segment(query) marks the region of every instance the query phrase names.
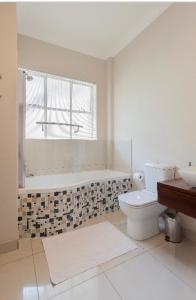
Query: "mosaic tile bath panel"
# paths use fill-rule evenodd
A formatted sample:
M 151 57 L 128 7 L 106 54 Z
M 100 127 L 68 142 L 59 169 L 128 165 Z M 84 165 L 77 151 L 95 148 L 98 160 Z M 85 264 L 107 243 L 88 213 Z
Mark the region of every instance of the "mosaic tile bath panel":
M 53 235 L 68 231 L 77 227 L 88 220 L 97 216 L 119 209 L 118 195 L 130 191 L 132 186 L 130 178 L 122 178 L 124 179 L 102 181 L 89 183 L 88 184 L 60 191 L 45 193 L 41 193 L 19 194 L 18 199 L 18 225 L 20 237 L 40 237 Z

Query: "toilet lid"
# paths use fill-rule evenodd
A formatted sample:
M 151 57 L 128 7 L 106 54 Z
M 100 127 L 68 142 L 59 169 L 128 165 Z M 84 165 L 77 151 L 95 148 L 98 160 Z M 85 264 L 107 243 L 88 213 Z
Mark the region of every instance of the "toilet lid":
M 155 202 L 157 202 L 157 194 L 155 193 L 150 192 L 146 190 L 139 190 L 141 191 L 136 191 L 130 192 L 123 194 L 119 195 L 119 197 L 118 197 L 120 201 L 125 202 L 132 206 L 137 207 L 145 206 L 153 204 Z

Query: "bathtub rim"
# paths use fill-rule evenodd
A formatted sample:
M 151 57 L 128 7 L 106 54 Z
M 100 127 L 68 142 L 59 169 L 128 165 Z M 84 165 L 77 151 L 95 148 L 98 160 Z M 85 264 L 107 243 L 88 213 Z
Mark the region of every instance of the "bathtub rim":
M 75 189 L 88 184 L 93 183 L 99 182 L 101 183 L 110 180 L 114 180 L 131 179 L 131 173 L 129 173 L 118 171 L 124 174 L 120 176 L 108 176 L 104 178 L 98 179 L 87 179 L 80 181 L 79 181 L 75 184 L 71 184 L 60 186 L 62 187 L 50 188 L 27 188 L 18 188 L 18 195 L 30 194 L 43 193 L 48 193 L 48 194 L 56 192 L 61 192 L 65 190 L 70 190 Z M 67 173 L 62 173 L 65 174 L 69 174 Z M 58 175 L 60 174 L 56 174 L 54 175 Z

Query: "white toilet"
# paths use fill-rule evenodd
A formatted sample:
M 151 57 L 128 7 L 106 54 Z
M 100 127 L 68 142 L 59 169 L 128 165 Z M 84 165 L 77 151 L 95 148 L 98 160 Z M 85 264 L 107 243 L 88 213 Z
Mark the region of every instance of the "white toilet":
M 129 236 L 137 240 L 144 240 L 158 234 L 159 230 L 158 225 L 158 218 L 161 213 L 167 208 L 157 202 L 157 182 L 160 181 L 169 180 L 174 178 L 175 170 L 175 166 L 158 163 L 145 163 L 145 177 L 146 189 L 138 191 L 135 191 L 119 195 L 119 202 L 120 208 L 127 217 L 127 231 Z

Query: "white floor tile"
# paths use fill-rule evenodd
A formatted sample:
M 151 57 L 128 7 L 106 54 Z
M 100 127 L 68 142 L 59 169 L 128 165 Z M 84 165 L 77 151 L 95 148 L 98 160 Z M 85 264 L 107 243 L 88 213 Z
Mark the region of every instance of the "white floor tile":
M 10 263 L 5 265 L 0 268 L 0 299 L 5 300 L 37 300 L 38 296 L 35 276 L 34 269 L 33 261 L 33 257 L 31 255 L 30 257 L 18 260 L 18 261 Z
M 196 300 L 196 243 L 186 240 L 180 244 L 165 243 L 163 235 L 159 235 L 145 241 L 139 242 L 130 239 L 137 244 L 138 248 L 99 266 L 55 286 L 51 284 L 47 263 L 43 249 L 41 239 L 21 239 L 19 242 L 19 249 L 5 254 L 0 254 L 0 299 L 5 300 L 38 300 L 38 291 L 40 300 L 52 299 L 57 300 L 87 300 L 159 300 Z M 126 235 L 126 218 L 120 211 L 93 219 L 81 226 L 87 226 L 108 220 Z M 33 256 L 35 264 L 36 275 L 34 271 Z M 36 282 L 36 277 L 37 275 L 38 288 Z
M 85 300 L 120 300 L 120 298 L 114 289 L 104 275 L 103 274 L 89 280 L 66 292 L 52 299 L 57 300 L 80 300 L 78 299 Z
M 110 222 L 115 225 L 120 225 L 126 222 L 126 217 L 119 209 L 118 211 L 112 212 L 105 215 L 106 219 Z
M 29 239 L 20 239 L 19 242 L 19 248 L 16 250 L 2 254 L 0 254 L 0 267 L 5 264 L 13 262 L 19 259 L 26 258 L 24 257 L 30 256 L 32 255 L 31 240 Z
M 170 269 L 178 276 L 195 289 L 196 289 L 196 243 L 192 242 L 188 240 L 186 240 L 179 244 L 174 244 L 166 242 L 158 247 L 150 250 L 153 256 L 160 260 L 160 262 L 164 264 Z
M 120 224 L 121 225 L 116 225 L 118 229 L 126 235 L 128 236 L 127 229 L 127 222 L 126 221 Z
M 47 299 L 66 291 L 67 290 L 91 278 L 101 273 L 102 269 L 99 267 L 93 268 L 64 282 L 54 286 L 51 282 L 46 258 L 44 252 L 37 254 L 34 257 L 35 266 L 38 285 L 38 289 L 40 300 Z
M 125 262 L 126 261 L 132 258 L 145 252 L 145 250 L 143 248 L 139 247 L 135 249 L 126 253 L 111 260 L 107 262 L 100 265 L 103 271 L 106 271 L 112 268 L 113 268 L 118 265 Z
M 44 251 L 43 247 L 42 240 L 41 238 L 33 238 L 31 239 L 32 247 L 33 254 L 39 253 Z
M 88 220 L 88 221 L 85 222 L 81 225 L 78 227 L 81 228 L 86 226 L 95 225 L 93 224 L 98 224 L 98 223 L 106 221 L 105 215 L 100 215 L 102 216 L 98 216 Z
M 175 300 L 192 300 L 196 299 L 196 292 L 192 289 L 186 285 L 166 268 L 158 261 L 149 254 L 148 253 L 144 253 L 106 272 L 106 275 L 118 291 L 121 296 L 124 300 L 158 300 Z
M 155 247 L 157 247 L 162 244 L 165 243 L 165 238 L 163 234 L 159 234 L 151 238 L 147 239 L 143 241 L 137 241 L 137 244 L 143 248 L 147 250 L 149 250 Z

